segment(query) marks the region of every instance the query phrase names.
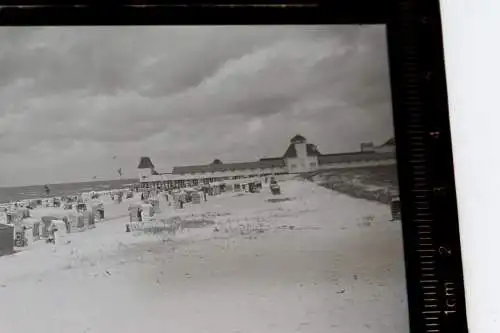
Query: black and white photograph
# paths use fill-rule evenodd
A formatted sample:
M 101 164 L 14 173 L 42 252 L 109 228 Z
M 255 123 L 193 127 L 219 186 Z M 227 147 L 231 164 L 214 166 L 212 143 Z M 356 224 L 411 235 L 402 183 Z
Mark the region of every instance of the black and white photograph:
M 386 25 L 264 25 L 260 26 L 174 26 L 0 27 L 0 331 L 14 333 L 161 333 L 165 332 L 272 333 L 409 333 L 407 296 Z

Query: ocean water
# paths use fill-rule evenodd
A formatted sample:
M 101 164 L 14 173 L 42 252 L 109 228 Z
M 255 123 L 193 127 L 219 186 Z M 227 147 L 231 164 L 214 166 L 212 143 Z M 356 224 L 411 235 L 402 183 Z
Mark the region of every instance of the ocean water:
M 128 179 L 126 180 L 120 180 L 98 181 L 74 183 L 52 184 L 48 184 L 50 191 L 50 196 L 58 196 L 75 195 L 83 192 L 96 191 L 103 191 L 122 188 L 130 184 L 137 183 L 137 179 Z M 19 200 L 40 198 L 45 197 L 45 192 L 44 185 L 36 185 L 32 186 L 12 187 L 0 187 L 0 203 L 4 203 Z

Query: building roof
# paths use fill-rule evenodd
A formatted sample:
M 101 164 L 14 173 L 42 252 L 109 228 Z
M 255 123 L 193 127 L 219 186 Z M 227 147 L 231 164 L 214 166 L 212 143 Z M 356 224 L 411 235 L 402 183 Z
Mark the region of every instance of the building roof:
M 295 147 L 294 143 L 290 144 L 287 150 L 283 156 L 283 158 L 293 158 L 297 157 L 297 153 Z M 321 155 L 317 148 L 314 144 L 307 144 L 306 147 L 307 156 L 319 156 Z
M 271 157 L 269 158 L 262 158 L 258 161 L 265 161 L 263 162 L 270 161 L 283 161 L 283 158 L 281 157 Z
M 278 167 L 283 167 L 286 165 L 282 159 L 267 159 L 253 162 L 234 163 L 216 164 L 201 165 L 183 166 L 177 166 L 172 169 L 172 174 L 201 173 L 220 172 L 226 171 L 247 170 Z
M 150 158 L 148 157 L 141 157 L 138 167 L 138 169 L 154 169 L 154 166 Z
M 395 140 L 396 139 L 392 138 L 390 139 L 380 146 L 395 146 Z
M 170 168 L 168 169 L 156 169 L 155 167 L 155 173 L 156 171 L 159 175 L 166 174 L 170 174 L 172 170 Z
M 344 153 L 336 154 L 318 155 L 318 162 L 320 165 L 325 164 L 340 163 L 344 163 L 366 161 L 375 161 L 391 159 L 396 157 L 395 153 L 391 152 L 382 153 L 370 152 L 356 152 L 352 153 Z
M 285 159 L 297 157 L 297 152 L 294 143 L 305 142 L 305 138 L 301 135 L 297 135 L 291 140 L 292 142 L 282 157 L 276 157 L 262 158 L 258 161 L 253 162 L 231 163 L 223 163 L 217 159 L 210 164 L 185 166 L 175 166 L 172 170 L 171 174 L 176 175 L 186 174 L 207 173 L 244 170 L 255 170 L 267 168 L 280 168 L 286 166 Z M 375 161 L 391 159 L 395 158 L 395 152 L 389 152 L 380 153 L 374 152 L 357 152 L 322 155 L 314 144 L 306 144 L 306 150 L 307 156 L 317 156 L 319 164 L 345 163 L 363 161 Z M 155 168 L 148 157 L 142 157 L 138 168 Z M 394 137 L 382 145 L 383 146 L 394 145 Z
M 302 143 L 306 142 L 306 138 L 299 134 L 295 135 L 290 141 L 293 145 L 293 143 Z

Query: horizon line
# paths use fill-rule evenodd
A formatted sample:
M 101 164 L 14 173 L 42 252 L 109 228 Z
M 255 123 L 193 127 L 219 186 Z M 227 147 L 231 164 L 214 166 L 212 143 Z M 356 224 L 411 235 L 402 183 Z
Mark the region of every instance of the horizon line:
M 40 184 L 22 185 L 4 186 L 0 186 L 0 189 L 16 188 L 20 187 L 24 187 L 41 186 L 39 187 L 55 185 L 72 184 L 93 183 L 101 182 L 118 181 L 123 181 L 138 180 L 135 178 L 128 178 L 126 179 L 114 179 L 96 180 L 84 181 L 68 182 L 50 183 Z

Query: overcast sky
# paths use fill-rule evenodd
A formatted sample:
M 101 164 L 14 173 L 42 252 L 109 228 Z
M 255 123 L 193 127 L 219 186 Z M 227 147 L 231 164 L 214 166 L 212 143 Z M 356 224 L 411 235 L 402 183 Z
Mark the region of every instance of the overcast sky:
M 253 27 L 66 27 L 62 28 L 0 27 L 0 186 L 52 183 L 117 178 L 117 168 L 123 168 L 125 177 L 136 177 L 139 156 L 150 156 L 159 171 L 170 171 L 174 165 L 204 164 L 218 158 L 225 162 L 252 161 L 262 157 L 282 156 L 292 135 L 301 133 L 324 154 L 357 150 L 361 141 L 372 141 L 379 144 L 391 137 L 393 132 L 385 32 L 384 26 L 333 26 L 323 27 L 277 26 Z

